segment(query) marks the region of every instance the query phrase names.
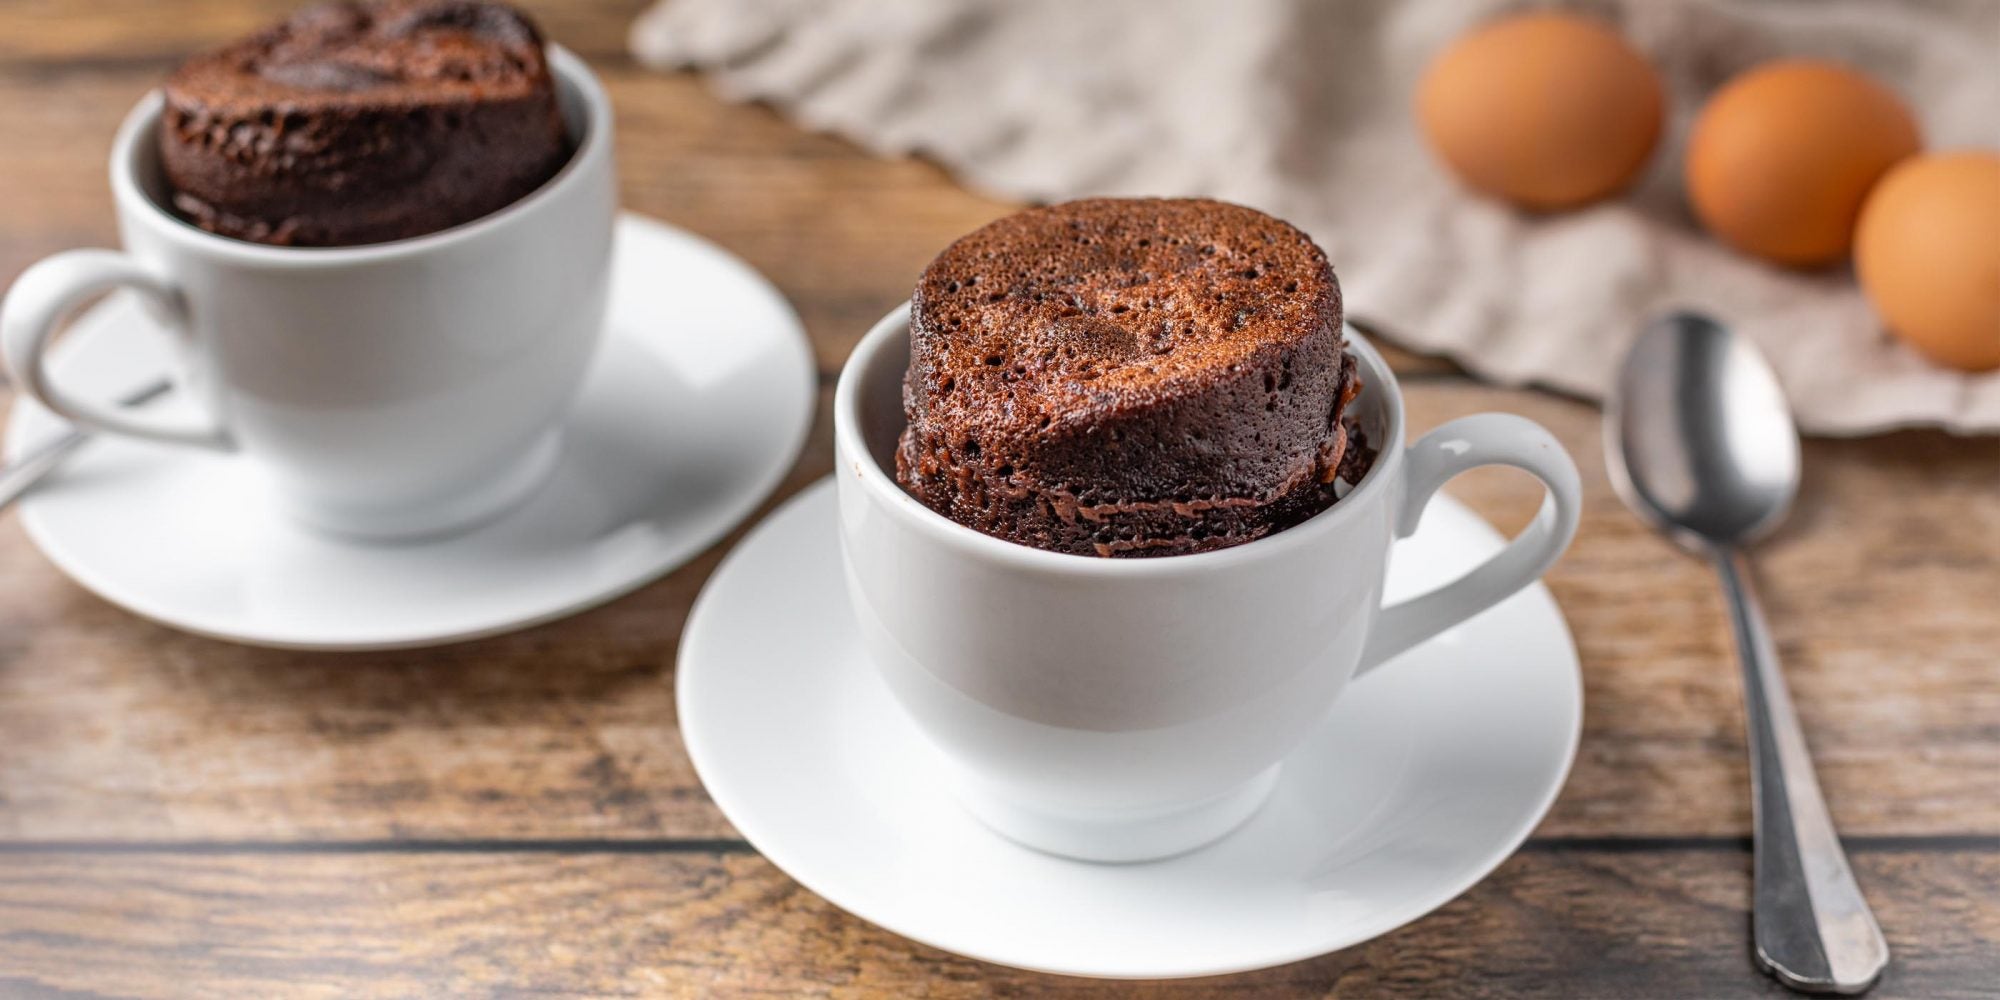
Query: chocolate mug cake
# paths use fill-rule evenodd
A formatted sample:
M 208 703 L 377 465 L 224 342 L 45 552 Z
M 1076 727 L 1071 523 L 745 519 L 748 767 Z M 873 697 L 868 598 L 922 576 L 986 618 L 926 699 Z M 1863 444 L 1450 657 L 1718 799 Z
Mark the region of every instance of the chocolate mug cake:
M 204 230 L 239 239 L 275 245 L 342 246 L 406 239 L 456 226 L 504 208 L 538 188 L 562 168 L 571 152 L 539 30 L 523 13 L 489 0 L 383 0 L 374 3 L 334 2 L 305 9 L 279 24 L 183 64 L 167 81 L 159 149 L 174 211 Z
M 1001 219 L 953 243 L 927 267 L 912 298 L 910 363 L 903 392 L 907 422 L 897 453 L 897 480 L 918 500 L 956 522 L 997 537 L 1058 552 L 1105 556 L 1159 556 L 1208 551 L 1247 542 L 1302 521 L 1334 503 L 1336 479 L 1357 476 L 1367 449 L 1342 417 L 1361 387 L 1353 359 L 1345 353 L 1339 285 L 1323 251 L 1298 229 L 1252 209 L 1207 199 L 1096 199 L 1034 209 Z

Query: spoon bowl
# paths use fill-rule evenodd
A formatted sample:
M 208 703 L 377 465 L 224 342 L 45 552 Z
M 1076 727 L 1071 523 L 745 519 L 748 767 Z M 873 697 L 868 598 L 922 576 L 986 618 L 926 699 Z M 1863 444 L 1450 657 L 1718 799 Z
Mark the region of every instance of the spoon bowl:
M 1624 361 L 1607 412 L 1606 453 L 1613 484 L 1627 505 L 1677 542 L 1693 550 L 1747 544 L 1780 523 L 1796 493 L 1800 475 L 1799 438 L 1775 374 L 1754 347 L 1705 315 L 1678 311 L 1650 323 Z

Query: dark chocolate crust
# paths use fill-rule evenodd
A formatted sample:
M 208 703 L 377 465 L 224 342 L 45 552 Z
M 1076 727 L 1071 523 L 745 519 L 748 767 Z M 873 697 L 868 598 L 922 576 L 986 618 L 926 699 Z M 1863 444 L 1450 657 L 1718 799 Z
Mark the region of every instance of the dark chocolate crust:
M 1029 210 L 995 222 L 953 243 L 927 267 L 912 298 L 912 358 L 903 393 L 908 424 L 896 455 L 898 479 L 915 497 L 948 518 L 991 535 L 1047 550 L 1088 555 L 1172 555 L 1237 545 L 1298 522 L 1330 505 L 1347 440 L 1341 413 L 1360 386 L 1344 350 L 1340 291 L 1324 252 L 1296 228 L 1248 208 L 1209 200 L 1097 199 Z
M 494 212 L 532 192 L 562 168 L 570 152 L 540 34 L 531 21 L 510 7 L 481 0 L 389 0 L 377 3 L 335 2 L 307 8 L 281 24 L 185 63 L 167 80 L 160 148 L 175 210 L 194 224 L 221 235 L 276 245 L 341 246 L 405 239 L 446 229 Z

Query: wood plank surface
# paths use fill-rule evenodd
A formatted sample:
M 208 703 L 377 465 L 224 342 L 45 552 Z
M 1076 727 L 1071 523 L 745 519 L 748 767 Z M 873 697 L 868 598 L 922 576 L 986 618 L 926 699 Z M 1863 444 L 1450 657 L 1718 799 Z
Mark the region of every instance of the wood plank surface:
M 1777 996 L 1746 958 L 1748 809 L 1741 712 L 1723 608 L 1708 573 L 1627 515 L 1604 481 L 1596 409 L 1569 399 L 1474 384 L 1449 363 L 1391 349 L 1418 430 L 1483 409 L 1523 413 L 1551 427 L 1583 467 L 1587 503 L 1577 544 L 1548 579 L 1575 632 L 1586 680 L 1586 734 L 1569 785 L 1525 852 L 1445 910 L 1365 947 L 1263 973 L 1169 985 L 1109 985 L 1016 973 L 919 947 L 838 912 L 756 858 L 698 787 L 679 741 L 672 697 L 674 651 L 689 604 L 739 532 L 673 575 L 605 607 L 523 633 L 432 650 L 356 655 L 280 653 L 194 638 L 135 619 L 70 584 L 38 555 L 10 515 L 0 515 L 0 997 L 555 995 Z M 1810 441 L 1800 510 L 1758 557 L 1763 592 L 1827 793 L 1898 957 L 1878 996 L 1986 996 L 2000 979 L 2000 560 L 2000 441 L 1911 431 L 1862 441 Z M 530 3 L 555 39 L 590 57 L 615 99 L 624 204 L 712 238 L 768 274 L 796 304 L 813 339 L 824 381 L 815 431 L 780 498 L 830 470 L 830 378 L 866 327 L 905 296 L 921 266 L 950 239 L 1010 208 L 960 189 L 931 164 L 872 159 L 837 139 L 804 133 L 766 109 L 721 103 L 695 78 L 640 71 L 620 51 L 634 2 Z M 8 0 L 0 5 L 0 171 L 0 283 L 57 249 L 117 243 L 102 167 L 112 131 L 132 102 L 184 55 L 292 8 L 290 0 Z M 1539 495 L 1523 476 L 1480 471 L 1449 489 L 1507 530 L 1525 523 Z
M 1745 937 L 1744 854 L 1735 847 L 1638 853 L 1543 846 L 1518 854 L 1478 887 L 1418 923 L 1341 953 L 1250 974 L 1166 983 L 1108 983 L 1020 972 L 952 956 L 848 918 L 753 855 L 702 853 L 289 853 L 244 855 L 0 854 L 0 982 L 30 996 L 412 997 L 416 996 L 657 997 L 703 996 L 840 997 L 1398 998 L 1547 996 L 1645 998 L 1788 996 L 1752 970 Z M 1991 954 L 2000 947 L 2000 916 L 1976 892 L 2000 879 L 2000 856 L 1990 852 L 1858 850 L 1855 870 L 1877 906 L 1898 961 L 1873 997 L 1941 999 L 1991 997 Z

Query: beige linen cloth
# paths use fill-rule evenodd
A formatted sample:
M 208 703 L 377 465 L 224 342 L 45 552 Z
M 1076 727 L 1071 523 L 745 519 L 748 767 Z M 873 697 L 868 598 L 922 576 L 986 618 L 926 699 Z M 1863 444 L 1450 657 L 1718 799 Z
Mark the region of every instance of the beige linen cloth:
M 1624 197 L 1571 213 L 1536 217 L 1466 194 L 1425 151 L 1410 114 L 1412 89 L 1429 57 L 1470 25 L 1520 3 L 1494 0 L 661 0 L 632 27 L 632 50 L 650 66 L 703 68 L 728 98 L 769 101 L 809 127 L 838 133 L 882 154 L 927 154 L 979 189 L 1025 200 L 1058 200 L 1087 195 L 1205 195 L 1249 204 L 1290 220 L 1317 238 L 1333 259 L 1351 312 L 1416 350 L 1445 353 L 1484 377 L 1600 398 L 1625 347 L 1645 318 L 1675 305 L 1704 308 L 1756 339 L 1778 369 L 1802 426 L 1811 434 L 1852 435 L 1929 424 L 1964 433 L 2000 433 L 2000 373 L 1965 375 L 1931 366 L 1884 335 L 1846 269 L 1799 274 L 1740 257 L 1701 234 L 1685 205 L 1678 180 L 1684 132 L 1703 98 L 1739 70 L 1786 54 L 1831 58 L 1866 70 L 1901 91 L 1920 115 L 1929 148 L 2000 147 L 2000 0 L 1610 0 L 1576 5 L 1617 23 L 1661 71 L 1672 101 L 1668 132 L 1646 178 Z

